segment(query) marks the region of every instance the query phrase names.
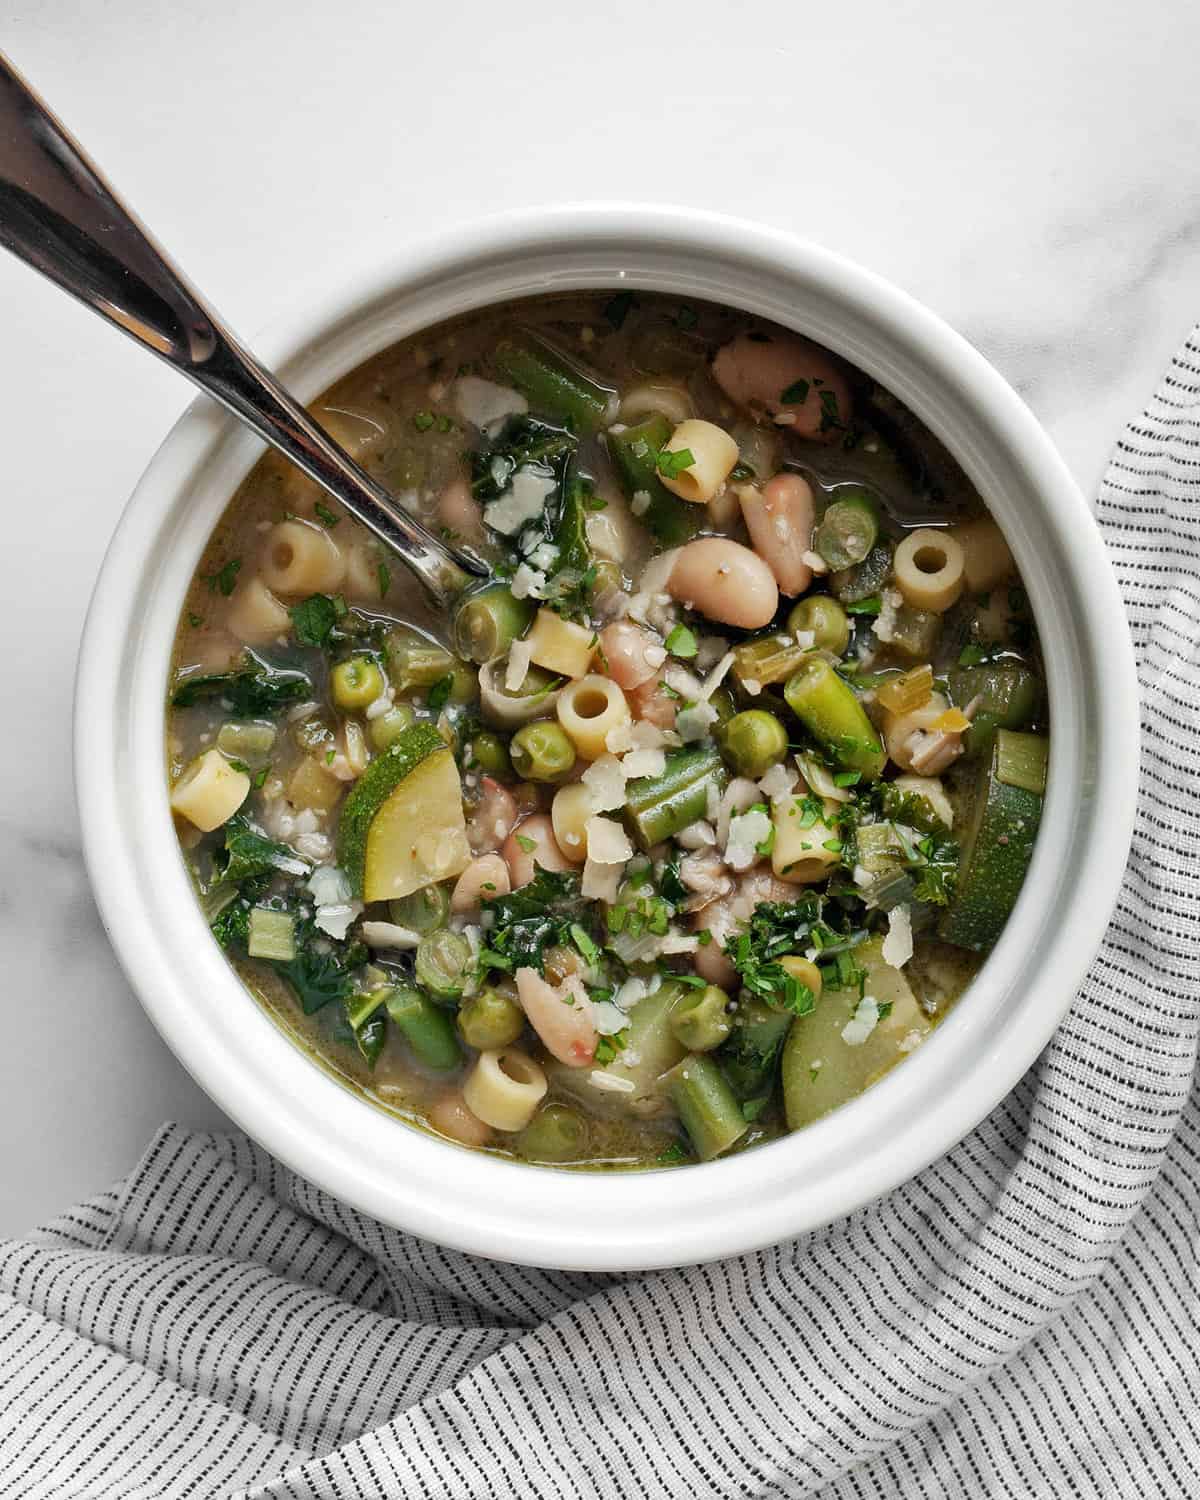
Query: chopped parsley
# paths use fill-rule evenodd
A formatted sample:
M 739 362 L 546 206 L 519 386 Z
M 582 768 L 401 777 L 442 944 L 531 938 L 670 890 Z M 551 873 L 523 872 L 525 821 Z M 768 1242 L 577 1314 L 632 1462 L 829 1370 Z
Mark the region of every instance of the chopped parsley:
M 204 621 L 203 617 L 197 614 L 190 612 L 187 617 L 189 625 L 194 629 L 203 625 Z
M 427 704 L 429 711 L 433 714 L 439 714 L 446 705 L 453 691 L 455 682 L 453 674 L 447 674 L 437 680 L 430 686 L 427 696 Z
M 332 529 L 340 523 L 341 518 L 322 502 L 319 500 L 314 503 L 314 512 L 317 517 L 327 529 Z
M 434 426 L 435 418 L 431 412 L 424 410 L 420 410 L 415 413 L 412 419 L 413 424 L 417 431 L 422 432 L 427 431 Z
M 657 453 L 655 463 L 659 474 L 666 478 L 675 478 L 681 473 L 693 466 L 696 461 L 691 449 L 684 448 L 674 451 L 663 449 Z
M 595 1050 L 594 1059 L 597 1064 L 602 1065 L 612 1062 L 625 1047 L 628 1039 L 628 1031 L 624 1030 L 607 1036 L 600 1037 Z
M 858 601 L 843 605 L 844 610 L 848 615 L 869 616 L 876 616 L 880 614 L 882 607 L 882 597 L 878 594 L 872 594 Z
M 302 645 L 323 648 L 328 644 L 338 620 L 346 614 L 347 606 L 341 596 L 331 597 L 324 594 L 313 594 L 291 608 L 290 613 L 296 640 Z
M 495 969 L 511 973 L 522 967 L 532 967 L 542 973 L 546 949 L 571 942 L 574 927 L 582 929 L 591 905 L 580 894 L 580 877 L 576 872 L 560 873 L 537 867 L 533 880 L 512 893 L 484 901 L 484 911 L 490 914 L 492 921 L 487 933 L 488 942 L 479 955 L 480 971 Z
M 624 291 L 616 294 L 608 300 L 603 309 L 603 316 L 613 329 L 618 330 L 622 327 L 630 311 L 635 304 L 635 298 L 633 293 L 629 291 Z
M 698 643 L 694 632 L 685 625 L 677 624 L 666 637 L 665 646 L 668 652 L 677 657 L 684 659 L 695 657 L 698 651 Z
M 525 836 L 517 834 L 516 839 L 518 844 L 523 851 L 527 853 L 531 853 L 537 848 L 536 841 Z
M 782 391 L 779 398 L 780 405 L 801 405 L 807 400 L 810 389 L 810 381 L 803 379 L 798 379 Z
M 220 569 L 210 575 L 204 575 L 209 586 L 210 593 L 228 597 L 233 593 L 238 575 L 242 567 L 242 561 L 239 557 L 228 560 Z
M 381 560 L 377 565 L 376 573 L 380 599 L 384 599 L 389 591 L 391 580 L 391 573 L 386 563 Z

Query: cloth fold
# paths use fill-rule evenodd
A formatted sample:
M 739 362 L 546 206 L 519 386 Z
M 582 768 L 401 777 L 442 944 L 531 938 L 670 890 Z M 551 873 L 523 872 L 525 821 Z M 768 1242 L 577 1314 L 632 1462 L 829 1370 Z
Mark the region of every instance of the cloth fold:
M 0 1245 L 0 1500 L 347 1499 L 387 1497 L 818 1497 L 822 1500 L 1194 1496 L 1200 1491 L 1200 1114 L 1193 1084 L 1200 1011 L 1200 509 L 1200 329 L 1181 348 L 1148 410 L 1125 431 L 1102 486 L 1098 509 L 1130 616 L 1143 691 L 1144 761 L 1133 849 L 1117 913 L 1068 1018 L 1021 1085 L 960 1145 L 897 1192 L 824 1230 L 737 1260 L 635 1277 L 535 1271 L 478 1260 L 379 1226 L 287 1171 L 247 1140 L 163 1128 L 126 1181 L 28 1237 Z

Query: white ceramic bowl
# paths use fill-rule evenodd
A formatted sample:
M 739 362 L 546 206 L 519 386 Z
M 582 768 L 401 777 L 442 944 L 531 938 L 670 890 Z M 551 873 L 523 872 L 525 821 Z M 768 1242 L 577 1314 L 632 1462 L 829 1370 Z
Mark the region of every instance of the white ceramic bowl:
M 214 523 L 262 447 L 203 397 L 170 432 L 127 506 L 99 578 L 83 637 L 76 702 L 77 789 L 85 852 L 101 914 L 129 978 L 162 1035 L 193 1076 L 244 1129 L 298 1173 L 382 1221 L 483 1256 L 572 1269 L 633 1269 L 694 1262 L 752 1249 L 827 1223 L 897 1185 L 962 1138 L 1022 1076 L 1062 1018 L 1111 913 L 1129 847 L 1136 786 L 1138 703 L 1131 645 L 1114 578 L 1085 503 L 1045 434 L 1009 386 L 962 338 L 901 292 L 836 255 L 765 228 L 698 213 L 617 205 L 569 208 L 490 220 L 429 242 L 309 304 L 254 346 L 304 400 L 391 343 L 463 310 L 547 290 L 642 287 L 734 305 L 804 332 L 862 367 L 910 406 L 957 456 L 1005 529 L 1032 601 L 1045 650 L 1054 734 L 1044 820 L 1026 886 L 1001 941 L 968 992 L 926 1044 L 863 1096 L 807 1130 L 730 1160 L 673 1171 L 601 1175 L 533 1168 L 469 1152 L 401 1124 L 337 1083 L 292 1043 L 247 995 L 208 933 L 188 883 L 169 817 L 164 773 L 163 709 L 171 644 L 180 602 Z

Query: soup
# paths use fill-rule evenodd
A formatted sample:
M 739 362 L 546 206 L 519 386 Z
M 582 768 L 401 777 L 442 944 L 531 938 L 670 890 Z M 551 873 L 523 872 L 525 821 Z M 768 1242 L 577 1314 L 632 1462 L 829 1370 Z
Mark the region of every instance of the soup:
M 402 567 L 315 485 L 274 455 L 264 456 L 235 495 L 197 573 L 180 619 L 167 714 L 167 768 L 181 848 L 212 931 L 250 990 L 324 1067 L 398 1117 L 463 1145 L 544 1165 L 622 1168 L 703 1162 L 798 1130 L 855 1097 L 924 1042 L 979 969 L 1016 902 L 1038 830 L 1049 740 L 1035 623 L 1006 542 L 954 460 L 891 395 L 817 345 L 733 310 L 642 293 L 549 296 L 468 315 L 394 347 L 345 378 L 313 407 L 320 421 L 410 509 L 488 566 L 448 617 L 432 611 Z

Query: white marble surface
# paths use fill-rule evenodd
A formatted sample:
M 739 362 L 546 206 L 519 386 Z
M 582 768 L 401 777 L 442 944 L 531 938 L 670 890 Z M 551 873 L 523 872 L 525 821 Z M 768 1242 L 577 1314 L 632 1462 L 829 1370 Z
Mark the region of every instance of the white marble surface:
M 1142 403 L 1200 306 L 1200 117 L 1194 100 L 1200 9 L 1181 0 L 1011 0 L 1001 8 L 950 0 L 871 0 L 803 6 L 777 0 L 732 10 L 703 1 L 584 8 L 545 1 L 424 7 L 227 0 L 164 7 L 155 0 L 11 0 L 3 9 L 0 45 L 40 88 L 232 323 L 248 335 L 301 298 L 328 268 L 374 257 L 408 234 L 504 208 L 566 197 L 673 200 L 761 218 L 822 240 L 888 275 L 946 316 L 990 356 L 1032 404 L 1090 493 L 1121 425 Z M 19 1232 L 123 1173 L 162 1119 L 217 1126 L 221 1117 L 168 1054 L 121 977 L 99 924 L 81 866 L 71 781 L 70 712 L 76 646 L 93 578 L 126 495 L 189 395 L 185 385 L 15 262 L 0 256 L 8 705 L 0 748 L 0 965 L 6 1021 L 0 1059 L 0 1233 Z

